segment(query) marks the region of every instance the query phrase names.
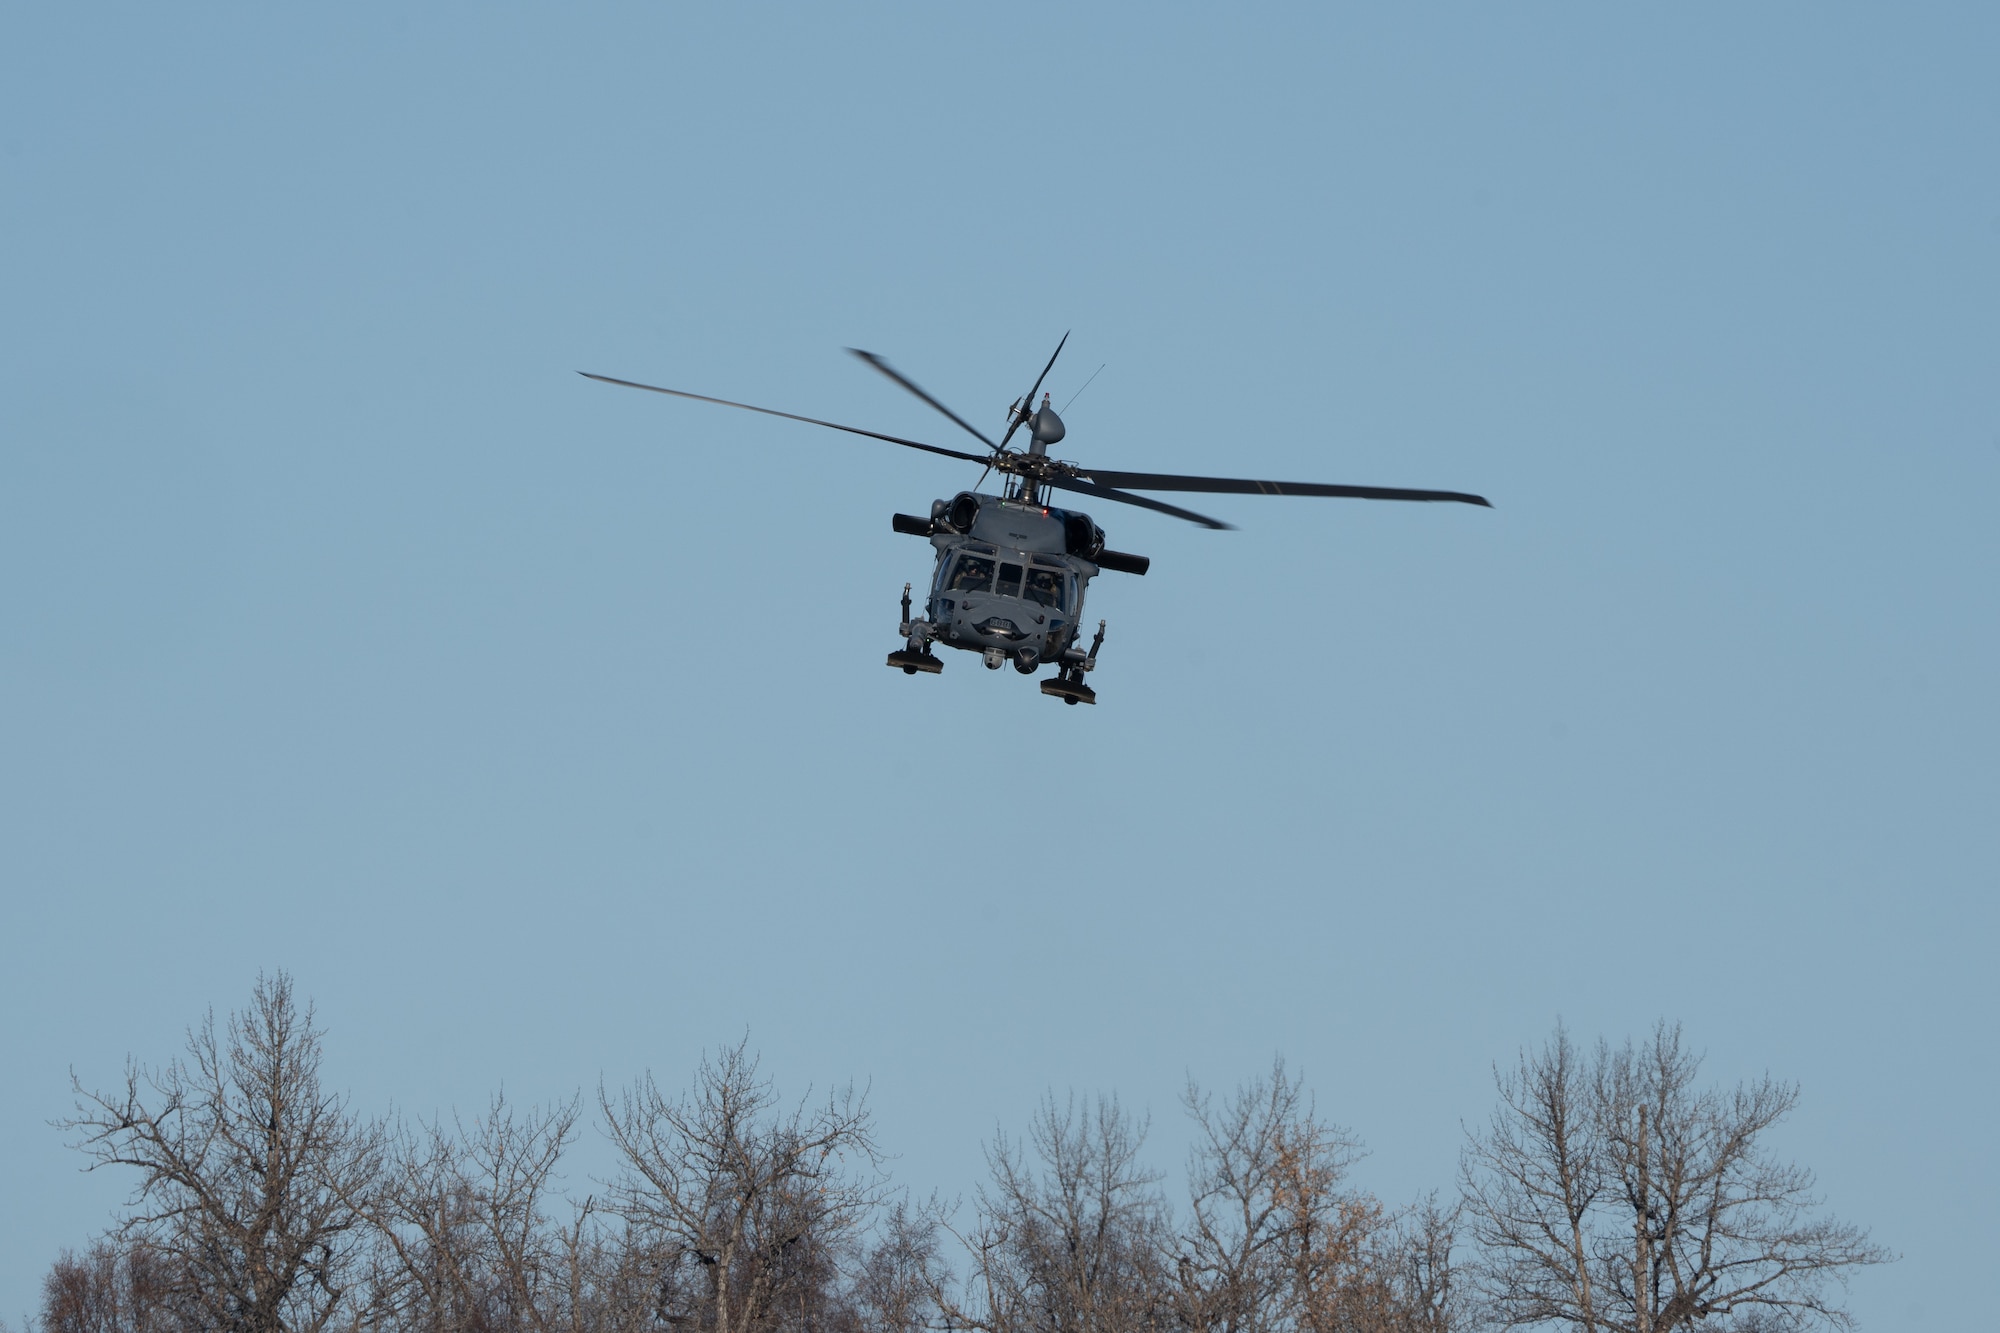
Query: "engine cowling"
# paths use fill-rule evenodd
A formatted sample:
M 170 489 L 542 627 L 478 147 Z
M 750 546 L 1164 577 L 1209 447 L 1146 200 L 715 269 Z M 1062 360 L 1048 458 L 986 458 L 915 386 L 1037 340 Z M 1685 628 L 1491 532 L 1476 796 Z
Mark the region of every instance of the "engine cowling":
M 960 492 L 950 503 L 945 512 L 945 522 L 954 532 L 970 533 L 978 517 L 980 507 L 979 500 L 971 492 Z
M 1065 549 L 1067 554 L 1086 559 L 1094 559 L 1103 550 L 1105 535 L 1085 514 L 1071 513 L 1065 516 L 1064 525 Z

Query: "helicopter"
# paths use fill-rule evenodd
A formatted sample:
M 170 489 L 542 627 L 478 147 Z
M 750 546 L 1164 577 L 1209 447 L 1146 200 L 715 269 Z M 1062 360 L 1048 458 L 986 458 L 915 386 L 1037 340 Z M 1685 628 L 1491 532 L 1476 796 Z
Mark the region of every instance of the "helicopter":
M 799 421 L 983 466 L 973 488 L 933 502 L 927 517 L 894 513 L 893 531 L 930 539 L 935 562 L 921 616 L 912 616 L 911 583 L 904 586 L 899 628 L 905 646 L 888 654 L 887 665 L 912 675 L 942 672 L 934 644 L 978 653 L 989 670 L 1011 663 L 1024 676 L 1053 665 L 1056 674 L 1040 681 L 1040 691 L 1069 705 L 1097 703 L 1085 676 L 1095 670 L 1106 627 L 1102 619 L 1088 648 L 1078 647 L 1086 587 L 1103 570 L 1144 576 L 1151 559 L 1106 548 L 1106 533 L 1084 512 L 1051 504 L 1055 490 L 1148 509 L 1219 531 L 1234 525 L 1134 492 L 1155 491 L 1329 497 L 1490 505 L 1482 496 L 1460 492 L 1208 477 L 1099 469 L 1051 457 L 1049 448 L 1065 439 L 1066 427 L 1041 388 L 1068 340 L 1066 332 L 1029 392 L 1009 406 L 1004 434 L 995 442 L 877 354 L 852 348 L 847 351 L 927 404 L 986 447 L 978 454 L 768 408 L 589 372 L 578 372 L 592 380 Z M 1003 478 L 999 495 L 979 490 L 990 472 Z M 1024 451 L 1008 447 L 1023 425 L 1029 431 Z

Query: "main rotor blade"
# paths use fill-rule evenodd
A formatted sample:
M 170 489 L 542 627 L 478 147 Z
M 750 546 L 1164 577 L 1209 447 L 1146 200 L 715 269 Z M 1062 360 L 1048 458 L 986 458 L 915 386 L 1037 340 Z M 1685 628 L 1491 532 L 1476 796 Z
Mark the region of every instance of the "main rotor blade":
M 1045 483 L 1050 486 L 1154 510 L 1217 530 L 1233 530 L 1234 525 L 1162 502 L 1077 478 L 1051 478 Z
M 1105 485 L 1145 490 L 1353 498 L 1377 500 L 1458 502 L 1492 508 L 1488 500 L 1473 494 L 1447 491 L 1285 482 L 1114 471 L 1086 468 L 1083 474 Z
M 585 372 L 577 372 L 585 377 L 607 383 L 736 408 L 834 429 L 970 462 L 987 463 L 988 457 L 945 448 L 894 436 L 752 405 Z
M 861 359 L 941 413 L 993 450 L 998 451 L 1001 447 L 911 380 L 896 370 L 883 358 L 876 354 L 861 349 L 847 348 L 850 353 Z
M 1043 381 L 1066 343 L 1068 332 L 1066 331 L 1043 371 L 1038 377 L 1028 396 L 1019 404 L 1019 413 L 1010 424 L 1002 439 L 1000 447 L 1003 451 L 1007 443 L 1019 425 L 1035 413 L 1034 396 L 1040 389 Z

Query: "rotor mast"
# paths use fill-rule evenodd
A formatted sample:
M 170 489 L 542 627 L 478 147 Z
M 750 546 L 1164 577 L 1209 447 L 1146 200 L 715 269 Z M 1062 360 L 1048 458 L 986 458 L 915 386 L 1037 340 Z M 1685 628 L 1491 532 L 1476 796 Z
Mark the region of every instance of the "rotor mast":
M 1010 456 L 1014 466 L 1001 465 L 1015 477 L 1012 497 L 1024 503 L 1040 505 L 1046 502 L 1046 479 L 1054 464 L 1048 457 L 1048 446 L 1061 441 L 1066 433 L 1064 424 L 1049 402 L 1049 395 L 1045 391 L 1041 408 L 1025 414 L 1019 404 L 1013 409 L 1016 425 L 1026 422 L 1030 430 L 1030 439 L 1026 455 Z

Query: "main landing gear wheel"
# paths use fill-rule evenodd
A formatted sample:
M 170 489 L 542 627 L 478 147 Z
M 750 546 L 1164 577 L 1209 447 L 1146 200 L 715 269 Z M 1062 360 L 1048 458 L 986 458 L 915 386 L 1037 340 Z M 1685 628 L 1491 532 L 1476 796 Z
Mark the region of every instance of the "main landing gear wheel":
M 1084 683 L 1080 672 L 1063 672 L 1055 677 L 1042 680 L 1040 684 L 1041 693 L 1060 698 L 1068 705 L 1074 706 L 1079 703 L 1096 704 L 1095 692 Z
M 912 675 L 922 672 L 932 674 L 942 673 L 942 661 L 926 652 L 917 652 L 906 650 L 898 650 L 888 655 L 886 664 L 891 667 L 900 667 L 905 674 Z

